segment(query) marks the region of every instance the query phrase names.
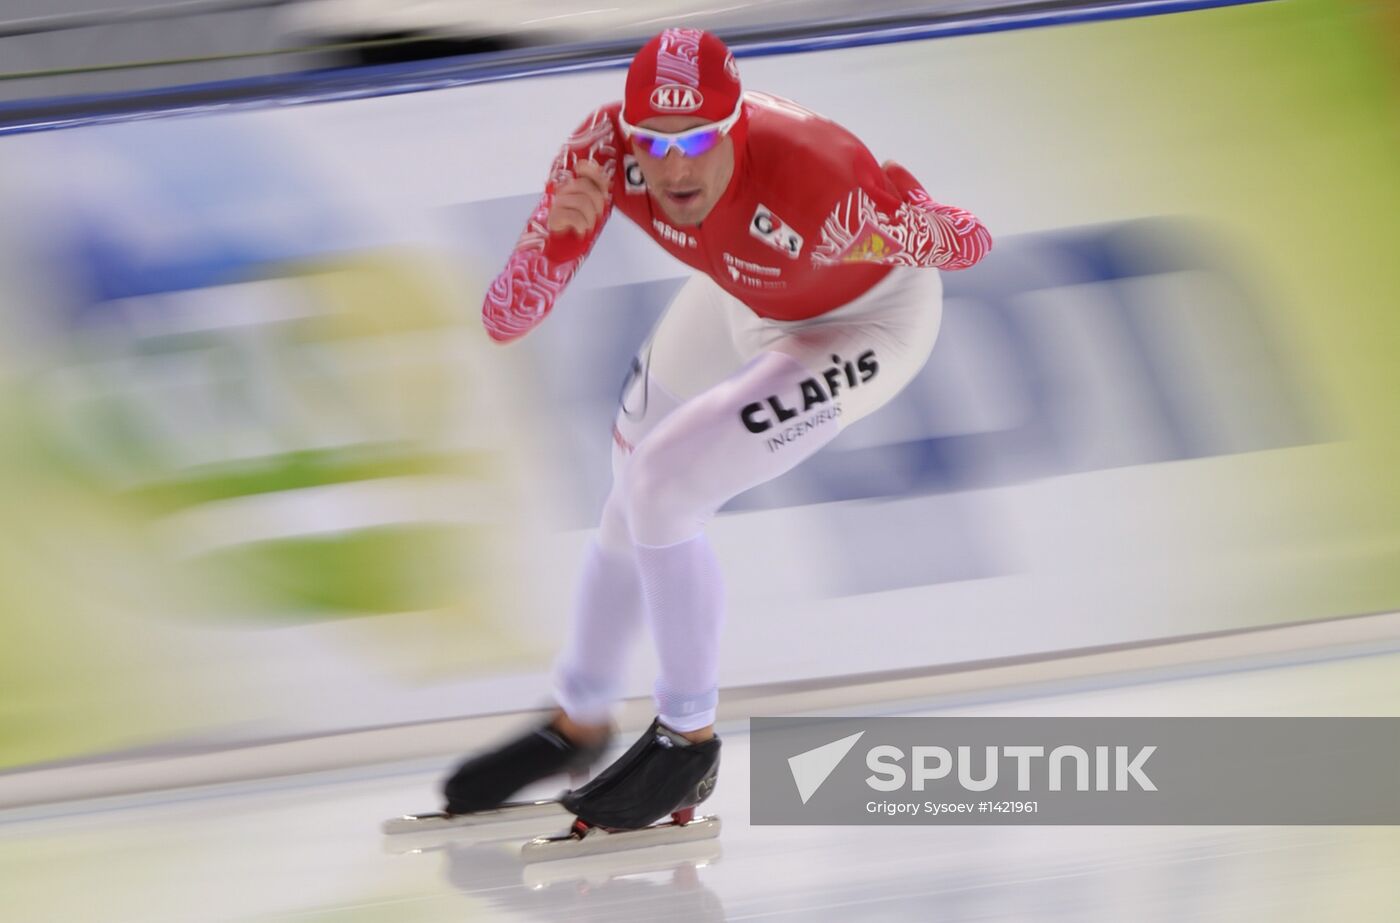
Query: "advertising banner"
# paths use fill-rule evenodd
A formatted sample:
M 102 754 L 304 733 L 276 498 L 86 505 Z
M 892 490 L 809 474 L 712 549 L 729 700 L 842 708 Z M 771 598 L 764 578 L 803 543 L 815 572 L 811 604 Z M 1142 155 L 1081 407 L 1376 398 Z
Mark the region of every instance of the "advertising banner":
M 609 485 L 610 420 L 634 354 L 687 272 L 618 216 L 548 322 L 516 346 L 496 347 L 479 326 L 480 299 L 531 211 L 557 147 L 587 111 L 621 95 L 622 71 L 604 69 L 341 102 L 135 121 L 0 138 L 0 409 L 8 436 L 0 453 L 0 677 L 0 768 L 185 740 L 248 740 L 535 707 L 546 700 L 548 667 L 563 638 L 580 556 Z M 1336 2 L 1299 0 L 1128 20 L 739 59 L 746 87 L 788 97 L 853 129 L 879 158 L 898 158 L 938 199 L 973 210 L 994 233 L 994 252 L 972 271 L 944 274 L 945 320 L 932 360 L 903 395 L 790 474 L 738 498 L 710 526 L 729 589 L 721 683 L 731 686 L 940 665 L 1400 608 L 1400 313 L 1400 175 L 1393 88 L 1380 48 Z M 629 695 L 650 691 L 652 662 L 644 650 L 626 681 Z

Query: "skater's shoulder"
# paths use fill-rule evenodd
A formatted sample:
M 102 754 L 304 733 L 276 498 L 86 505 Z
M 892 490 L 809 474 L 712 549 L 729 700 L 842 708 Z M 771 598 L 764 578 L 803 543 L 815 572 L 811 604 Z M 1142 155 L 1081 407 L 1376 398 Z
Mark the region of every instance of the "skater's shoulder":
M 748 167 L 759 184 L 798 197 L 823 196 L 850 188 L 864 169 L 874 158 L 856 135 L 841 125 L 788 99 L 764 93 L 746 92 L 744 97 L 748 122 Z

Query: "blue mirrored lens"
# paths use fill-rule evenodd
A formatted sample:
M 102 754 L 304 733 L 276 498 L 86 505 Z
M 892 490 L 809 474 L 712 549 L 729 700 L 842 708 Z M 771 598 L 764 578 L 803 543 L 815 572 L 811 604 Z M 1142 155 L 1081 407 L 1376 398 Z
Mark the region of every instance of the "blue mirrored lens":
M 718 142 L 720 135 L 719 131 L 708 131 L 677 140 L 677 145 L 685 156 L 692 157 L 697 156 L 713 148 Z
M 661 158 L 665 156 L 668 151 L 671 144 L 670 139 L 656 136 L 643 135 L 639 133 L 635 136 L 637 142 L 641 144 L 651 156 Z
M 638 132 L 634 133 L 634 141 L 642 147 L 651 157 L 664 158 L 672 147 L 680 150 L 683 156 L 692 157 L 705 153 L 716 145 L 721 135 L 717 129 L 677 138 L 673 138 Z

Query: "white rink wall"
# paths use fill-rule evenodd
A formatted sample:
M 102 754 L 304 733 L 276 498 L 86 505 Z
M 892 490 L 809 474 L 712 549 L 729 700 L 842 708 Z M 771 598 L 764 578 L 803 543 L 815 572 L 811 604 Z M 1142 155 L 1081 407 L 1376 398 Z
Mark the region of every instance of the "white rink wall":
M 0 233 L 6 261 L 7 406 L 34 450 L 10 463 L 11 561 L 27 560 L 0 613 L 33 634 L 38 664 L 19 679 L 38 712 L 82 719 L 16 744 L 7 765 L 180 740 L 250 740 L 511 710 L 540 704 L 567 614 L 578 559 L 607 486 L 610 415 L 631 355 L 685 272 L 619 216 L 553 316 L 519 346 L 494 347 L 475 319 L 483 290 L 517 236 L 559 142 L 592 107 L 620 95 L 621 70 L 606 69 L 351 101 L 143 121 L 0 138 L 0 200 L 13 218 Z M 1084 90 L 1150 80 L 1159 62 L 1125 53 L 1150 25 L 1140 21 L 741 59 L 746 86 L 790 97 L 853 128 L 879 157 L 904 162 L 937 197 L 979 213 L 998 241 L 983 266 L 948 275 L 945 326 L 931 364 L 895 404 L 848 432 L 808 466 L 741 499 L 711 527 L 730 590 L 721 682 L 734 686 L 950 664 L 1368 611 L 1395 604 L 1391 583 L 1372 581 L 1379 545 L 1344 542 L 1346 522 L 1317 517 L 1369 458 L 1342 430 L 1297 335 L 1300 296 L 1275 275 L 1265 216 L 1221 192 L 1244 158 L 1200 153 L 1211 111 L 1157 117 L 1129 90 L 1086 100 Z M 1238 140 L 1289 161 L 1299 131 Z M 644 651 L 628 679 L 629 694 L 646 695 L 653 665 Z M 1106 49 L 1092 67 L 1038 67 L 1088 48 Z

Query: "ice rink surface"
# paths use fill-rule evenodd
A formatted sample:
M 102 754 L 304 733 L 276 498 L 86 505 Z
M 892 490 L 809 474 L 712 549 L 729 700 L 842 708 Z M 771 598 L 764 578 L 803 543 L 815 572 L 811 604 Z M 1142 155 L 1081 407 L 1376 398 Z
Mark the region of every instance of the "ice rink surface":
M 1384 921 L 1400 919 L 1400 829 L 1388 827 L 751 827 L 748 823 L 748 739 L 745 725 L 720 726 L 726 743 L 719 787 L 704 809 L 724 818 L 719 841 L 522 866 L 515 853 L 522 840 L 563 827 L 551 821 L 395 837 L 380 834 L 379 821 L 401 813 L 437 809 L 433 789 L 444 759 L 0 812 L 0 918 L 9 921 L 348 921 L 589 920 L 608 921 L 788 920 L 1046 921 L 1168 923 L 1187 921 Z M 1097 715 L 1395 715 L 1400 704 L 1400 654 L 1382 650 L 1363 656 L 1146 682 L 1116 681 L 1057 696 L 956 703 L 894 703 L 860 710 L 867 714 Z

